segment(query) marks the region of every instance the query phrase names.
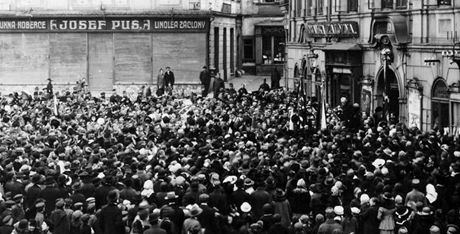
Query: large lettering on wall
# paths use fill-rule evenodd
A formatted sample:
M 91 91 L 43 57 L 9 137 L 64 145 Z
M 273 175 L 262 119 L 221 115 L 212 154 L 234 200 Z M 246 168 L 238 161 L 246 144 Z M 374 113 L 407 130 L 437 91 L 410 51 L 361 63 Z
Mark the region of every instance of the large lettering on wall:
M 36 18 L 20 19 L 16 18 L 12 19 L 0 19 L 0 32 L 26 32 L 30 31 L 57 32 L 204 32 L 208 30 L 209 22 L 206 18 L 184 19 L 158 18 L 114 18 L 106 17 L 102 19 L 100 18 L 83 19 L 71 18 Z
M 308 24 L 303 28 L 304 32 L 300 32 L 305 34 L 309 37 L 316 38 L 322 38 L 335 37 L 339 38 L 354 37 L 359 37 L 359 27 L 357 22 L 332 22 L 312 23 Z

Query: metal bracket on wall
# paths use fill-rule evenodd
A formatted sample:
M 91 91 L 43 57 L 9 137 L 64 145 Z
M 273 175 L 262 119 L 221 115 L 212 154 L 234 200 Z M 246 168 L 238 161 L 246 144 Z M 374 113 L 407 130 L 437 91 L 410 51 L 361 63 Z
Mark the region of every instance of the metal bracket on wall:
M 454 44 L 453 49 L 452 57 L 450 58 L 452 58 L 452 62 L 456 63 L 459 68 L 460 68 L 460 42 L 458 42 Z M 455 52 L 459 51 L 458 52 L 458 53 Z

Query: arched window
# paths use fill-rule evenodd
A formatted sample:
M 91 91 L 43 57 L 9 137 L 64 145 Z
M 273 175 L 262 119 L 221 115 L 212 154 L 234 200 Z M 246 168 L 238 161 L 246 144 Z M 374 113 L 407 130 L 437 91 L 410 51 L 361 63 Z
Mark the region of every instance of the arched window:
M 449 97 L 448 88 L 446 83 L 444 79 L 439 77 L 434 81 L 431 94 L 432 100 L 432 129 L 442 129 L 449 126 Z

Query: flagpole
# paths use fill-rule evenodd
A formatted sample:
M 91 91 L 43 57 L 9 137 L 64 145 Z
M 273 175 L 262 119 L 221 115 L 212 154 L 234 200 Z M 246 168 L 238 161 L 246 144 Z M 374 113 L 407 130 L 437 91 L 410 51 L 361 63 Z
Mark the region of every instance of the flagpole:
M 326 92 L 325 87 L 326 89 L 325 80 L 325 76 L 322 76 L 321 79 L 321 100 L 322 98 L 321 105 L 321 130 L 325 129 L 327 128 L 326 117 Z

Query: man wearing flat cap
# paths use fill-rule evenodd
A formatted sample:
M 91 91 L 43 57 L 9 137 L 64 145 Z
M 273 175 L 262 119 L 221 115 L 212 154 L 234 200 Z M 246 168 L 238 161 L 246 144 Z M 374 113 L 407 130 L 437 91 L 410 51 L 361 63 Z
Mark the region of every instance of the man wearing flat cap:
M 103 234 L 125 234 L 125 229 L 123 224 L 122 215 L 122 211 L 118 206 L 119 194 L 117 190 L 110 190 L 107 195 L 107 205 L 103 207 L 101 211 L 100 216 L 99 224 Z
M 41 189 L 39 185 L 41 178 L 40 174 L 36 174 L 31 177 L 31 182 L 25 189 L 25 208 L 27 209 L 33 207 L 36 200 L 38 198 L 41 191 Z
M 16 194 L 13 198 L 14 202 L 16 203 L 12 208 L 12 216 L 15 221 L 18 221 L 24 218 L 25 216 L 25 211 L 23 207 L 23 200 L 24 202 L 23 195 L 21 194 Z
M 69 218 L 67 214 L 64 210 L 65 203 L 63 199 L 61 198 L 60 198 L 56 200 L 55 205 L 56 209 L 52 212 L 50 217 L 49 218 L 50 225 L 50 229 L 53 234 L 66 234 L 70 232 L 70 222 Z

